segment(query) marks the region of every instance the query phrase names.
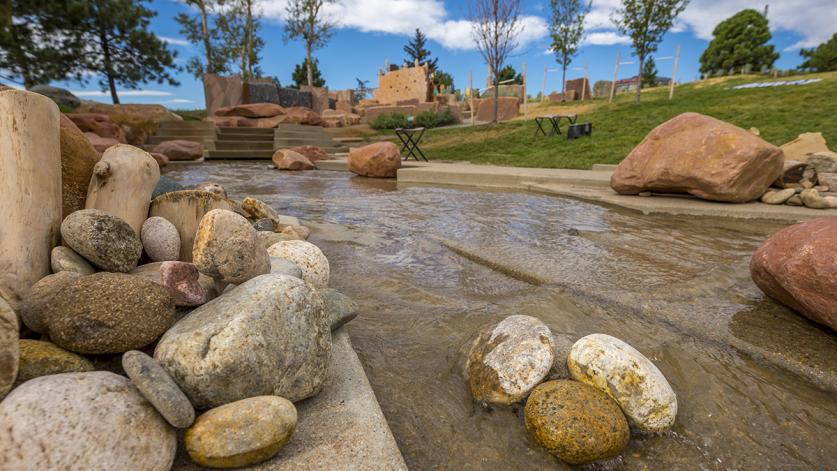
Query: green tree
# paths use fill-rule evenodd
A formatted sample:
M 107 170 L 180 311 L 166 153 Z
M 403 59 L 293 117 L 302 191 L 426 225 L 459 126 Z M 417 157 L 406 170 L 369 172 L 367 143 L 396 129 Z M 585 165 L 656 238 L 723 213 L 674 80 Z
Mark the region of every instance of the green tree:
M 652 87 L 656 86 L 657 82 L 657 77 L 658 71 L 655 64 L 653 57 L 649 57 L 645 63 L 643 67 L 641 80 L 641 84 L 643 88 L 648 87 Z
M 223 13 L 217 16 L 216 24 L 222 38 L 221 42 L 225 46 L 224 54 L 231 58 L 237 58 L 241 77 L 245 80 L 260 77 L 262 72 L 259 66 L 260 52 L 264 45 L 264 41 L 258 34 L 261 24 L 261 15 L 255 4 L 257 0 L 225 0 L 223 6 Z
M 369 96 L 370 90 L 368 85 L 370 80 L 361 80 L 360 78 L 356 78 L 357 86 L 354 90 L 354 103 L 355 105 L 359 104 L 361 100 L 365 99 Z
M 87 46 L 84 65 L 89 70 L 98 72 L 103 76 L 99 81 L 102 91 L 109 90 L 114 104 L 119 104 L 119 99 L 116 88 L 117 84 L 132 89 L 138 88 L 138 84 L 152 82 L 180 85 L 168 71 L 176 68 L 174 61 L 176 53 L 169 50 L 164 42 L 147 29 L 151 20 L 156 13 L 145 7 L 142 1 L 130 0 L 88 0 L 84 17 L 74 27 L 76 32 L 80 32 Z
M 217 24 L 211 20 L 211 16 L 223 15 L 223 9 L 219 8 L 223 0 L 184 0 L 185 4 L 197 9 L 197 16 L 179 12 L 175 19 L 181 25 L 180 32 L 188 41 L 202 49 L 203 57 L 197 56 L 190 58 L 186 65 L 186 70 L 192 73 L 196 78 L 200 78 L 203 73 L 221 74 L 229 71 L 229 63 L 232 59 L 230 51 L 221 41 L 222 36 Z
M 296 88 L 307 84 L 314 87 L 324 87 L 326 82 L 322 77 L 318 66 L 318 62 L 315 58 L 309 67 L 308 59 L 306 58 L 301 64 L 297 64 L 292 75 L 292 79 L 295 83 Z
M 86 71 L 83 64 L 84 52 L 84 40 L 79 31 L 69 31 L 73 24 L 85 15 L 84 1 L 72 0 L 61 2 L 46 0 L 7 0 L 0 3 L 0 77 L 12 82 L 20 83 L 28 88 L 34 85 L 47 83 L 54 80 L 74 79 L 81 81 Z
M 429 71 L 431 73 L 437 70 L 438 58 L 431 58 L 432 52 L 426 48 L 426 42 L 427 38 L 425 34 L 420 31 L 420 29 L 416 28 L 414 38 L 406 44 L 402 49 L 408 54 L 408 58 L 404 60 L 412 66 L 416 61 L 420 64 L 427 63 Z
M 566 76 L 566 71 L 571 63 L 573 57 L 577 54 L 579 46 L 583 38 L 585 17 L 592 7 L 592 0 L 585 5 L 583 0 L 551 0 L 551 7 L 552 13 L 550 31 L 552 40 L 551 49 L 555 53 L 557 62 L 562 66 L 562 93 L 565 92 Z
M 669 30 L 677 16 L 685 9 L 688 4 L 689 0 L 622 0 L 622 7 L 617 10 L 612 19 L 617 26 L 620 32 L 629 36 L 632 42 L 634 55 L 638 58 L 640 72 L 643 71 L 645 59 L 656 51 L 665 33 Z M 636 102 L 639 103 L 641 98 L 641 73 L 637 75 Z
M 497 75 L 496 80 L 498 83 L 511 84 L 523 84 L 523 79 L 522 74 L 518 73 L 511 64 L 503 67 Z
M 718 71 L 725 73 L 730 73 L 771 68 L 780 55 L 774 51 L 774 45 L 767 44 L 771 37 L 767 18 L 761 13 L 752 9 L 745 9 L 718 24 L 713 31 L 713 38 L 700 57 L 700 73 L 709 74 Z
M 809 49 L 801 49 L 799 54 L 807 59 L 800 65 L 800 69 L 809 70 L 820 72 L 837 70 L 837 32 L 826 42 L 821 44 L 815 48 Z
M 291 40 L 299 38 L 303 39 L 306 45 L 306 57 L 305 64 L 307 68 L 307 75 L 305 83 L 309 86 L 316 86 L 315 81 L 313 68 L 317 62 L 312 55 L 314 50 L 323 48 L 331 37 L 335 24 L 325 19 L 323 9 L 328 4 L 334 3 L 334 0 L 291 0 L 286 7 L 287 17 L 285 31 L 285 40 Z
M 449 73 L 439 70 L 435 71 L 435 81 L 436 85 L 441 87 L 447 90 L 452 92 L 454 89 L 454 81 L 453 77 Z

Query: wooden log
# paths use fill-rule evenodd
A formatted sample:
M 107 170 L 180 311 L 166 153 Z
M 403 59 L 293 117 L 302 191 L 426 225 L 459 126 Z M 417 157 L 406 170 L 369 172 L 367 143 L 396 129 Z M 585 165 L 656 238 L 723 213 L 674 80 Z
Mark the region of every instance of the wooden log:
M 59 241 L 62 206 L 61 157 L 59 134 L 59 111 L 55 103 L 43 95 L 17 90 L 0 91 L 0 187 L 4 196 L 0 206 L 0 295 L 16 310 L 34 283 L 50 273 L 50 251 Z
M 222 209 L 233 210 L 233 204 L 219 194 L 202 190 L 183 190 L 166 193 L 152 200 L 149 217 L 157 216 L 165 218 L 177 228 L 181 239 L 180 261 L 192 262 L 192 250 L 196 232 L 201 219 L 208 212 L 214 209 Z
M 117 144 L 107 149 L 100 160 L 94 167 L 88 190 L 85 209 L 98 209 L 120 218 L 129 224 L 139 236 L 141 231 L 141 226 L 148 216 L 148 212 L 151 201 L 151 196 L 160 176 L 159 166 L 152 156 L 143 150 L 127 144 Z

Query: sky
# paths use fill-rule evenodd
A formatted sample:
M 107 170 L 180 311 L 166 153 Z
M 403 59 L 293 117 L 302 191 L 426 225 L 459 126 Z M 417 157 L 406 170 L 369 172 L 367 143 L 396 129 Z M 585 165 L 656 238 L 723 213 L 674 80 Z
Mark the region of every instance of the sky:
M 315 52 L 326 84 L 332 90 L 356 87 L 356 78 L 369 81 L 371 87 L 377 86 L 377 71 L 387 62 L 400 64 L 406 56 L 402 49 L 418 27 L 430 38 L 427 46 L 439 60 L 439 68 L 453 75 L 456 88 L 467 88 L 469 72 L 473 73 L 475 88 L 485 88 L 487 68 L 472 39 L 468 13 L 469 0 L 337 0 L 327 11 L 340 25 L 326 47 Z M 763 11 L 766 2 L 742 0 L 692 0 L 654 54 L 659 76 L 671 77 L 675 49 L 681 45 L 677 81 L 685 82 L 699 79 L 699 56 L 708 44 L 716 24 L 746 7 Z M 813 47 L 827 40 L 837 29 L 837 7 L 832 0 L 774 0 L 769 2 L 768 17 L 773 36 L 771 43 L 781 55 L 775 66 L 781 69 L 795 68 L 801 61 L 798 51 L 802 47 Z M 586 38 L 567 75 L 569 79 L 581 77 L 587 65 L 589 81 L 612 80 L 617 53 L 621 55 L 619 79 L 636 75 L 638 66 L 631 54 L 630 40 L 618 32 L 611 20 L 612 13 L 620 4 L 620 0 L 593 0 L 592 9 L 586 20 Z M 526 65 L 529 93 L 534 95 L 545 86 L 547 93 L 561 88 L 561 74 L 554 56 L 549 50 L 549 0 L 522 0 L 523 27 L 518 47 L 507 61 L 519 71 Z M 283 41 L 283 17 L 287 0 L 256 0 L 264 16 L 260 33 L 266 43 L 260 64 L 266 76 L 276 76 L 283 85 L 290 84 L 293 67 L 304 59 L 304 43 Z M 122 103 L 160 103 L 174 109 L 204 108 L 202 82 L 184 71 L 175 74 L 181 86 L 175 87 L 153 83 L 142 85 L 139 90 L 119 90 Z M 173 16 L 180 12 L 194 12 L 179 0 L 151 0 L 146 4 L 158 13 L 151 23 L 151 30 L 167 42 L 178 55 L 176 62 L 182 66 L 189 57 L 200 54 L 200 48 L 185 41 Z M 85 86 L 74 83 L 57 83 L 85 99 L 110 102 L 110 97 L 93 81 Z

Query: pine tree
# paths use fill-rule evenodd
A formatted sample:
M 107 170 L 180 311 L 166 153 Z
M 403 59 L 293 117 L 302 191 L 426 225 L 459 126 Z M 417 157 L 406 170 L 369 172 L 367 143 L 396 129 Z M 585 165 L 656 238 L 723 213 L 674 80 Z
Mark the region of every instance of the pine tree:
M 513 66 L 507 65 L 497 74 L 496 81 L 505 85 L 513 84 L 517 84 L 522 85 L 523 81 L 522 75 L 515 70 Z
M 801 49 L 799 54 L 807 59 L 799 66 L 800 69 L 821 72 L 837 70 L 837 32 L 826 42 L 821 44 L 815 48 L 811 49 Z
M 302 85 L 307 85 L 315 87 L 324 87 L 326 82 L 322 77 L 318 66 L 318 62 L 315 58 L 310 65 L 310 68 L 307 58 L 302 63 L 296 65 L 292 75 L 292 79 L 295 83 L 297 89 Z
M 657 74 L 658 72 L 653 57 L 649 57 L 645 63 L 643 67 L 641 80 L 641 84 L 643 88 L 656 86 L 657 82 Z
M 750 70 L 770 69 L 779 56 L 775 51 L 773 45 L 767 44 L 771 37 L 767 18 L 761 13 L 752 9 L 745 9 L 718 24 L 713 31 L 713 38 L 700 57 L 700 72 L 706 74 L 720 74 L 735 73 Z
M 417 60 L 419 64 L 427 63 L 429 72 L 433 72 L 437 70 L 438 58 L 431 59 L 432 52 L 426 48 L 426 42 L 427 38 L 425 34 L 420 31 L 420 29 L 416 28 L 414 38 L 406 45 L 402 48 L 408 55 L 406 62 L 412 66 Z

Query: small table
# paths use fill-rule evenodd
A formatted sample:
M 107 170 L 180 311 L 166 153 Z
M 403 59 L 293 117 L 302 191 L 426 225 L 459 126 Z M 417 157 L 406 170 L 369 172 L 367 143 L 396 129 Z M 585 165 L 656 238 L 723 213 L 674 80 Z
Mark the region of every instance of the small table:
M 419 161 L 419 155 L 424 161 L 428 161 L 419 146 L 421 140 L 425 131 L 425 127 L 421 127 L 417 128 L 411 128 L 407 129 L 403 128 L 398 128 L 394 130 L 403 145 L 401 150 L 402 156 L 407 150 L 407 154 L 403 158 L 405 161 L 412 157 L 417 161 Z
M 577 114 L 573 115 L 567 115 L 558 114 L 554 115 L 547 115 L 536 117 L 534 118 L 537 128 L 535 131 L 535 136 L 537 136 L 539 132 L 546 136 L 552 136 L 561 134 L 560 127 L 560 123 L 561 119 L 566 119 L 571 124 L 575 124 L 577 118 Z M 549 133 L 544 129 L 543 124 L 545 121 L 549 122 L 551 126 L 550 127 Z

